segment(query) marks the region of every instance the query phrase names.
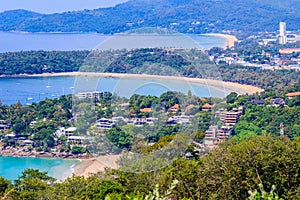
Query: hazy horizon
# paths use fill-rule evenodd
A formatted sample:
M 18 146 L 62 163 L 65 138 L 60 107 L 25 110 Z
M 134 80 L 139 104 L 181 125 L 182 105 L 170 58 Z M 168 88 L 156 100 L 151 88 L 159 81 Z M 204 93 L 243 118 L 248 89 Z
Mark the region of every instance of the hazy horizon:
M 88 9 L 94 9 L 102 7 L 111 7 L 116 5 L 117 4 L 122 3 L 127 1 L 129 0 L 73 0 L 21 0 L 0 0 L 0 12 L 6 11 L 8 10 L 23 9 L 33 11 L 35 12 L 48 14 L 53 13 L 57 13 L 69 11 L 72 11 Z

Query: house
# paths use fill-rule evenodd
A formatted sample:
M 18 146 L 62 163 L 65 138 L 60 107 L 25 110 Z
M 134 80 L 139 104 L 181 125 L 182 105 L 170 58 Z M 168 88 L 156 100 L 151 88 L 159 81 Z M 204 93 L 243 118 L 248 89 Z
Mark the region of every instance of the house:
M 92 139 L 87 137 L 81 136 L 69 136 L 67 140 L 67 143 L 71 145 L 80 145 L 80 146 L 84 145 L 85 141 L 86 141 L 90 139 Z
M 9 122 L 5 120 L 0 120 L 0 131 L 2 131 L 6 132 L 11 126 L 10 122 Z
M 166 124 L 171 125 L 182 124 L 180 125 L 189 124 L 191 116 L 190 118 L 190 116 L 182 115 L 180 116 L 173 116 L 169 118 L 168 119 L 166 122 Z
M 34 142 L 31 140 L 27 140 L 29 139 L 25 140 L 24 140 L 23 144 L 26 146 L 30 146 L 33 145 Z
M 75 134 L 77 129 L 76 127 L 69 127 L 69 128 L 65 130 L 65 136 L 71 136 Z
M 300 95 L 300 92 L 294 92 L 290 93 L 287 93 L 286 95 L 289 99 L 293 99 L 295 97 Z
M 139 110 L 141 111 L 139 112 L 144 113 L 151 113 L 152 112 L 152 108 L 144 108 Z
M 202 106 L 202 111 L 209 112 L 207 111 L 211 111 L 211 110 L 214 106 L 207 103 Z
M 251 104 L 259 106 L 264 106 L 265 102 L 265 100 L 257 99 L 252 99 L 251 102 Z
M 177 104 L 173 105 L 173 106 L 169 108 L 169 112 L 173 113 L 177 113 L 179 109 L 180 105 L 179 107 L 179 104 Z
M 158 118 L 148 117 L 150 118 L 134 118 L 130 120 L 127 121 L 127 124 L 130 125 L 134 125 L 138 127 L 144 126 L 146 124 L 150 125 L 148 126 L 153 126 L 156 120 L 157 122 Z
M 208 130 L 205 131 L 205 138 L 216 138 L 217 137 L 217 133 L 218 127 L 216 126 L 210 126 Z
M 234 110 L 232 111 L 226 112 L 225 114 L 224 123 L 227 125 L 235 125 L 238 121 L 241 115 L 242 115 L 242 111 L 240 110 Z
M 280 49 L 279 52 L 281 54 L 290 54 L 300 52 L 300 48 L 282 48 L 284 49 Z
M 276 99 L 271 99 L 272 105 L 273 106 L 277 107 L 278 106 L 282 106 L 280 105 L 285 106 L 286 106 L 286 101 L 285 103 L 284 99 L 280 98 L 274 98 Z
M 104 93 L 102 92 L 94 91 L 96 92 L 81 92 L 75 95 L 76 96 L 80 99 L 87 99 L 85 98 L 92 99 L 98 99 L 103 97 Z
M 222 126 L 221 128 L 217 130 L 217 138 L 221 140 L 227 140 L 229 136 L 231 136 L 233 133 L 233 127 L 231 126 Z
M 224 108 L 220 108 L 219 110 L 215 111 L 215 117 L 221 118 L 219 119 L 224 122 L 225 118 L 225 114 L 227 111 L 226 112 Z
M 115 123 L 113 119 L 102 118 L 98 120 L 97 119 L 96 127 L 99 129 L 106 129 L 108 130 L 114 127 L 115 125 Z

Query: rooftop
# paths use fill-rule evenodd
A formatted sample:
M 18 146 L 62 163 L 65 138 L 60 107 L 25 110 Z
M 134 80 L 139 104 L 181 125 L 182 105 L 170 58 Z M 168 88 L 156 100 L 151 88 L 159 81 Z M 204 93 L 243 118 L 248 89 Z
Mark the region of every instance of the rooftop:
M 300 95 L 300 92 L 293 92 L 291 93 L 287 93 L 286 96 L 289 97 L 294 97 Z

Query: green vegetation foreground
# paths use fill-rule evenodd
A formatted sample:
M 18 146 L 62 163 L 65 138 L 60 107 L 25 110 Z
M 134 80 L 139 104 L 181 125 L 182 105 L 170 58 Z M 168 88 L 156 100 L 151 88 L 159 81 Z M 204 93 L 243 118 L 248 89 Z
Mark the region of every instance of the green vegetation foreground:
M 74 176 L 62 182 L 56 183 L 49 177 L 45 174 L 34 170 L 26 170 L 13 184 L 9 181 L 2 178 L 0 180 L 0 193 L 3 199 L 144 199 L 153 197 L 153 199 L 167 199 L 170 198 L 174 200 L 181 199 L 245 199 L 249 197 L 249 191 L 256 191 L 261 184 L 265 191 L 269 191 L 273 188 L 275 193 L 270 195 L 275 198 L 276 194 L 284 199 L 300 199 L 300 180 L 299 176 L 300 164 L 300 138 L 295 138 L 294 142 L 285 137 L 275 138 L 269 135 L 264 135 L 250 138 L 239 143 L 234 140 L 222 143 L 220 146 L 212 150 L 210 154 L 195 160 L 191 160 L 179 159 L 170 166 L 155 172 L 137 174 L 128 173 L 116 170 L 108 171 L 94 175 L 86 179 L 82 177 L 78 177 Z M 156 184 L 159 184 L 159 189 L 156 191 Z M 256 192 L 256 196 L 261 195 Z M 168 190 L 172 184 L 171 190 Z

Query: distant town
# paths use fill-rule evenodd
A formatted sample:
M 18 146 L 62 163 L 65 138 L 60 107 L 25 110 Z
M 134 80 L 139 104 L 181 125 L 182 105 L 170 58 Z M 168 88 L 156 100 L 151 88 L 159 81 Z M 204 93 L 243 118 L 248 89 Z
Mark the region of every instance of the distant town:
M 250 36 L 242 41 L 238 41 L 235 48 L 229 48 L 225 51 L 221 53 L 217 52 L 209 51 L 210 59 L 218 64 L 226 63 L 230 65 L 239 65 L 243 66 L 259 68 L 265 70 L 289 70 L 293 69 L 299 71 L 300 71 L 300 33 L 296 32 L 290 32 L 286 30 L 286 22 L 280 22 L 279 27 L 279 33 L 259 33 L 258 35 L 254 35 Z M 246 46 L 243 44 L 247 44 Z

